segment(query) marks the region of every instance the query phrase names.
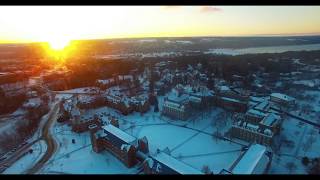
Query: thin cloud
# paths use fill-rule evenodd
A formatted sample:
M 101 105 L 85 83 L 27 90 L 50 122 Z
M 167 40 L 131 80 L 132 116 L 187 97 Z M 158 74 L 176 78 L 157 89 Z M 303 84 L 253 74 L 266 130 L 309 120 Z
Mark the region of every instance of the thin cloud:
M 223 10 L 221 8 L 213 6 L 205 6 L 200 8 L 200 12 L 207 13 L 208 13 L 215 12 L 213 13 L 217 12 L 221 12 Z

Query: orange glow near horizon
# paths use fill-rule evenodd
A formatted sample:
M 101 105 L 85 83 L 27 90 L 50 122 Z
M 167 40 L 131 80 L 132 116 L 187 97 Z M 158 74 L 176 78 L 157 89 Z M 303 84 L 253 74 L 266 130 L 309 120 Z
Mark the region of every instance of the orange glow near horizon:
M 174 37 L 197 36 L 240 36 L 280 34 L 286 35 L 295 34 L 320 34 L 320 6 L 229 6 L 173 6 L 169 7 L 163 6 L 4 6 L 0 8 L 0 43 L 37 42 L 49 42 L 51 47 L 56 50 L 62 49 L 67 45 L 69 40 L 103 39 L 142 37 Z

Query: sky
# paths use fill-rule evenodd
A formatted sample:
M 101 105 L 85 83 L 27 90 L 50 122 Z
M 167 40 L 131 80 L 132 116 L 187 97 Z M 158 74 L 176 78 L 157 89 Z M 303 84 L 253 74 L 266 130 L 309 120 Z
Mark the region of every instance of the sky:
M 64 41 L 79 39 L 91 39 L 143 37 L 172 37 L 195 36 L 240 36 L 263 35 L 276 35 L 283 34 L 287 35 L 300 34 L 320 34 L 320 6 L 0 6 L 0 43 L 20 42 L 53 41 L 55 40 Z

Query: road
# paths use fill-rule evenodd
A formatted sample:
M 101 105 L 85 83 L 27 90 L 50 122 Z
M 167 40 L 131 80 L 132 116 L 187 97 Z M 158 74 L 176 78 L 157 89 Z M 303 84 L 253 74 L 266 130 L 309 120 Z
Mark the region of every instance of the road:
M 46 142 L 47 146 L 47 150 L 43 157 L 37 162 L 36 161 L 35 165 L 26 171 L 27 174 L 34 174 L 38 172 L 43 166 L 52 156 L 56 151 L 57 149 L 57 143 L 53 137 L 50 131 L 51 127 L 53 126 L 57 119 L 57 116 L 59 112 L 59 103 L 56 103 L 52 109 L 50 110 L 47 122 L 46 123 L 43 128 L 41 138 Z
M 271 107 L 271 109 L 279 112 L 282 113 L 282 112 L 289 116 L 294 118 L 303 122 L 311 125 L 317 128 L 320 128 L 320 124 L 314 122 L 306 119 L 302 117 L 295 115 L 286 111 L 284 111 Z
M 301 144 L 304 138 L 307 131 L 307 125 L 306 127 L 305 125 L 304 130 L 302 134 L 299 139 L 296 149 L 294 156 L 297 157 L 300 149 L 302 145 Z
M 37 139 L 28 144 L 20 148 L 12 155 L 7 159 L 1 163 L 0 162 L 0 167 L 5 167 L 0 169 L 0 173 L 1 173 L 6 170 L 6 168 L 11 166 L 17 161 L 25 155 L 27 154 L 30 149 L 31 146 L 40 140 L 41 139 Z

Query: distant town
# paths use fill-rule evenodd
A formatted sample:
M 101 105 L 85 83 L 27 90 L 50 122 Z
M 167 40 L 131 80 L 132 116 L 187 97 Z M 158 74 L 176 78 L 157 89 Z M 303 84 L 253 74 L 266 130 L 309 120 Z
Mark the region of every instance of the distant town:
M 102 49 L 90 51 L 89 45 L 78 56 L 70 57 L 64 61 L 47 61 L 42 54 L 35 54 L 34 47 L 0 47 L 0 172 L 4 174 L 176 174 L 320 174 L 320 50 L 294 51 L 234 54 L 222 53 L 208 53 L 208 49 L 192 49 L 191 39 L 166 39 L 177 44 L 174 52 L 168 53 L 165 47 L 157 52 L 150 44 L 155 42 L 136 40 L 133 45 L 136 52 L 131 52 L 130 45 L 117 45 L 123 51 L 112 54 L 102 54 Z M 243 40 L 244 48 L 248 48 L 247 43 Z M 94 47 L 103 42 L 95 42 Z M 12 51 L 16 53 L 3 53 Z

